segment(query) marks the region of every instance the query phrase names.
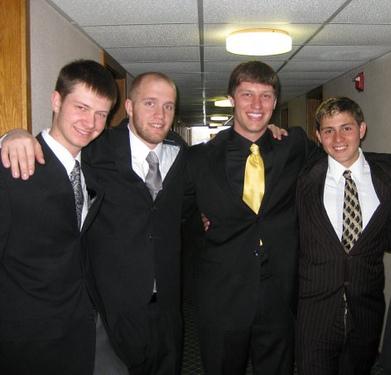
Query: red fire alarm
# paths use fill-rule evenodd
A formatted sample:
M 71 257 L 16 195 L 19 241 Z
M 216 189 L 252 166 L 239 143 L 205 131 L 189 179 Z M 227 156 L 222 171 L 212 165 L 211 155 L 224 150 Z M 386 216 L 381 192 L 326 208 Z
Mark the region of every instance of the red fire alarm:
M 361 72 L 357 74 L 354 79 L 355 85 L 356 90 L 362 92 L 360 91 L 364 91 L 364 72 Z

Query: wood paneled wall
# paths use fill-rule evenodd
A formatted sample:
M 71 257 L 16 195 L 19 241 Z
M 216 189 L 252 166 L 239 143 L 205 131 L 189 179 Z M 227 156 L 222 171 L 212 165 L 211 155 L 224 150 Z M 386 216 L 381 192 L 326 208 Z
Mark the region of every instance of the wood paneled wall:
M 12 128 L 21 127 L 31 131 L 30 96 L 29 73 L 29 44 L 28 21 L 29 17 L 28 6 L 28 0 L 0 0 L 0 23 L 1 27 L 0 38 L 0 135 Z

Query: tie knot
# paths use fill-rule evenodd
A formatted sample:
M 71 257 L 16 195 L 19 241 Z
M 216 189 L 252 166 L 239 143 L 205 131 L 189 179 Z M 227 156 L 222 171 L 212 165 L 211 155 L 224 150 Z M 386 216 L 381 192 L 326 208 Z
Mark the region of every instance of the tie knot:
M 154 151 L 150 151 L 147 156 L 146 159 L 149 165 L 155 165 L 159 164 L 159 160 L 155 152 Z
M 260 154 L 259 150 L 259 146 L 257 144 L 253 143 L 250 147 L 250 149 L 251 153 L 255 155 L 259 155 Z
M 343 177 L 348 180 L 351 180 L 352 179 L 351 175 L 351 171 L 349 170 L 345 170 L 343 173 Z

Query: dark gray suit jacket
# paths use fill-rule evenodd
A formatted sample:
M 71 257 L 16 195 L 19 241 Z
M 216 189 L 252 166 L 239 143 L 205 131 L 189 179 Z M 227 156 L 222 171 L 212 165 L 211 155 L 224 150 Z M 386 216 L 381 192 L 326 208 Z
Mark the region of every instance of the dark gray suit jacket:
M 298 324 L 298 337 L 309 335 L 324 336 L 331 329 L 336 314 L 341 305 L 342 295 L 345 290 L 352 318 L 350 329 L 355 329 L 365 344 L 377 346 L 383 322 L 384 308 L 384 272 L 383 259 L 384 251 L 389 250 L 391 245 L 391 157 L 388 155 L 365 153 L 365 157 L 370 166 L 373 184 L 380 203 L 362 234 L 350 252 L 346 254 L 330 222 L 323 204 L 323 191 L 328 164 L 326 156 L 306 170 L 299 179 L 297 190 L 297 206 L 300 228 L 299 285 Z M 303 342 L 298 342 L 298 352 Z

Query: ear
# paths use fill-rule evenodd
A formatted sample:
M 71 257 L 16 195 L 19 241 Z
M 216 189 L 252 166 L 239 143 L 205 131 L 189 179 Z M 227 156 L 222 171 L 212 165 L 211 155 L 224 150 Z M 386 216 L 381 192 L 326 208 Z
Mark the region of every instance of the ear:
M 277 99 L 274 99 L 273 111 L 276 107 L 277 103 Z
M 62 99 L 60 94 L 58 91 L 54 91 L 51 96 L 51 102 L 52 110 L 54 113 L 58 113 L 61 107 L 62 101 Z
M 319 143 L 322 144 L 321 139 L 320 133 L 317 129 L 316 132 L 316 136 Z
M 126 98 L 125 104 L 125 108 L 127 113 L 130 119 L 133 115 L 133 105 L 132 100 L 128 98 L 127 100 Z
M 235 102 L 233 97 L 232 96 L 228 96 L 228 98 L 233 108 L 235 106 Z
M 359 129 L 360 133 L 360 140 L 363 139 L 366 133 L 367 126 L 365 122 L 363 122 L 359 125 L 360 131 Z

